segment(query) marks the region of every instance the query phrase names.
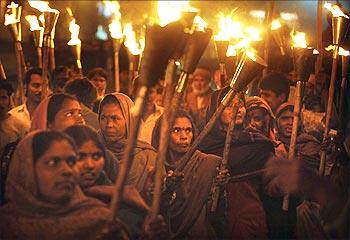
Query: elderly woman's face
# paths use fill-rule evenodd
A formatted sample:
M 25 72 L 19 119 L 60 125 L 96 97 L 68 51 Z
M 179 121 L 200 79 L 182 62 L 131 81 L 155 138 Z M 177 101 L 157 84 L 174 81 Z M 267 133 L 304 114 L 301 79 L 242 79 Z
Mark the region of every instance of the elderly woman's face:
M 81 109 L 81 107 L 78 101 L 68 99 L 70 100 L 65 100 L 61 108 L 57 113 L 54 120 L 49 126 L 50 129 L 54 130 L 61 131 L 70 126 L 80 124 L 84 124 L 85 122 L 82 116 Z
M 186 117 L 180 117 L 175 119 L 172 129 L 171 128 L 170 139 L 169 148 L 174 151 L 179 153 L 183 153 L 187 152 L 192 142 L 193 136 L 193 127 L 190 120 Z
M 126 121 L 121 109 L 119 105 L 117 104 L 109 103 L 105 105 L 104 105 L 101 110 L 100 123 L 100 127 L 103 134 L 103 135 L 107 141 L 112 142 L 118 141 L 126 138 Z
M 261 108 L 256 108 L 248 111 L 247 112 L 245 122 L 245 126 L 248 127 L 261 131 L 262 131 L 266 130 L 264 129 L 267 123 L 265 122 L 265 118 L 266 114 L 265 110 Z
M 53 203 L 62 204 L 66 203 L 72 198 L 76 184 L 73 173 L 73 167 L 76 163 L 77 155 L 74 149 L 70 143 L 66 140 L 54 140 L 50 145 L 46 152 L 36 161 L 35 166 L 35 173 L 37 185 L 38 185 L 39 197 L 46 201 Z
M 83 188 L 89 187 L 93 186 L 100 175 L 104 165 L 104 158 L 102 150 L 98 148 L 95 142 L 91 140 L 89 140 L 82 144 L 78 149 L 78 154 L 79 154 L 77 162 L 74 167 L 75 170 L 78 174 L 78 179 L 79 185 Z

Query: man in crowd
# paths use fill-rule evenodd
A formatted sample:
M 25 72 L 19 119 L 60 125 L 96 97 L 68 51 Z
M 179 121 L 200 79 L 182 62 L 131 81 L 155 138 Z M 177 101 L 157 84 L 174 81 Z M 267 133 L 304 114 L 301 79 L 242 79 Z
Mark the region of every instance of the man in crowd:
M 7 112 L 11 109 L 11 97 L 13 93 L 13 89 L 9 81 L 2 79 L 0 81 L 0 136 L 1 134 L 0 141 L 0 156 L 1 156 L 6 145 L 17 140 L 22 138 L 26 133 L 26 128 L 24 122 Z
M 24 79 L 25 83 L 25 92 L 27 99 L 25 103 L 14 108 L 8 113 L 24 121 L 25 127 L 26 132 L 28 132 L 31 126 L 31 119 L 34 111 L 41 101 L 42 97 L 43 82 L 42 75 L 42 70 L 38 68 L 34 68 L 29 70 L 26 74 Z
M 98 67 L 99 68 L 95 68 L 90 71 L 87 76 L 89 80 L 93 83 L 97 90 L 97 99 L 100 100 L 104 97 L 106 91 L 108 75 L 106 71 L 102 68 Z
M 188 109 L 189 107 L 189 112 L 194 120 L 197 128 L 200 130 L 204 127 L 205 111 L 208 106 L 210 97 L 213 91 L 210 87 L 211 75 L 211 70 L 205 67 L 198 67 L 195 71 L 192 76 L 191 83 L 192 92 L 190 92 L 186 97 L 186 101 Z
M 100 129 L 99 128 L 99 126 L 98 115 L 94 112 L 92 110 L 93 106 L 97 98 L 97 93 L 96 89 L 90 81 L 86 78 L 77 78 L 73 80 L 68 81 L 64 89 L 66 93 L 74 95 L 78 100 L 81 106 L 82 110 L 82 116 L 85 120 L 86 124 L 92 127 L 96 130 Z
M 261 80 L 260 87 L 260 95 L 270 106 L 273 112 L 275 113 L 277 109 L 280 105 L 288 100 L 290 89 L 290 85 L 289 81 L 286 76 L 282 73 L 275 72 L 271 72 Z

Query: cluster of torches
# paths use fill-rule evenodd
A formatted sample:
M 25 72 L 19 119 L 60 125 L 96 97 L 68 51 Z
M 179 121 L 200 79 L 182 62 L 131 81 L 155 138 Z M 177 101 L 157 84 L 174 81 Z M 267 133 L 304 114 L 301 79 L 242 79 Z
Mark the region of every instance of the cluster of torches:
M 119 3 L 115 1 L 102 1 L 114 11 L 109 26 L 109 30 L 113 45 L 114 55 L 115 91 L 120 92 L 119 71 L 119 53 L 122 43 L 127 48 L 129 60 L 129 85 L 140 70 L 139 88 L 135 101 L 135 106 L 132 110 L 138 123 L 145 104 L 145 97 L 149 90 L 162 75 L 165 69 L 165 90 L 164 101 L 165 111 L 161 126 L 159 151 L 157 157 L 154 197 L 152 205 L 152 216 L 155 217 L 159 211 L 159 203 L 163 169 L 169 137 L 169 127 L 174 119 L 174 111 L 179 107 L 188 81 L 189 75 L 193 73 L 212 36 L 212 31 L 198 14 L 198 10 L 190 6 L 188 1 L 158 1 L 158 7 L 159 25 L 148 26 L 145 31 L 145 35 L 138 37 L 134 31 L 132 23 L 122 24 L 122 16 Z M 233 20 L 231 15 L 225 15 L 221 13 L 218 22 L 218 30 L 214 37 L 219 62 L 222 85 L 227 78 L 226 68 L 228 60 L 236 59 L 229 64 L 234 65 L 235 70 L 228 85 L 230 89 L 212 117 L 183 158 L 182 165 L 175 171 L 180 171 L 186 161 L 190 158 L 201 141 L 212 128 L 225 107 L 233 100 L 239 98 L 241 92 L 259 71 L 267 67 L 267 62 L 258 56 L 253 47 L 254 43 L 263 40 L 261 29 L 253 26 L 245 26 L 240 22 Z M 36 8 L 41 12 L 41 16 L 29 15 L 25 17 L 30 24 L 38 57 L 38 66 L 43 68 L 43 77 L 46 85 L 43 89 L 48 89 L 48 82 L 47 75 L 49 68 L 54 69 L 54 42 L 55 28 L 59 14 L 58 10 L 49 8 L 49 2 L 41 1 L 28 1 L 31 7 Z M 310 64 L 314 64 L 319 51 L 307 45 L 306 34 L 293 29 L 291 33 L 294 68 L 297 81 L 294 110 L 296 114 L 294 118 L 290 149 L 288 159 L 294 159 L 295 147 L 301 102 L 301 87 L 308 80 Z M 324 7 L 332 13 L 333 44 L 327 47 L 326 51 L 333 51 L 333 59 L 331 80 L 326 115 L 324 139 L 328 136 L 330 116 L 331 116 L 338 55 L 342 56 L 342 87 L 345 83 L 350 52 L 341 47 L 347 31 L 349 18 L 336 4 L 325 3 Z M 23 51 L 21 45 L 22 38 L 21 31 L 21 6 L 12 2 L 7 8 L 5 19 L 5 25 L 9 27 L 15 43 L 18 83 L 18 104 L 24 101 L 22 76 L 26 72 Z M 116 183 L 116 192 L 112 200 L 113 217 L 115 217 L 120 203 L 120 194 L 123 188 L 126 175 L 131 164 L 130 154 L 134 147 L 139 124 L 135 124 L 136 128 L 131 130 L 123 159 L 124 163 L 121 167 Z M 68 44 L 72 49 L 78 71 L 82 74 L 81 53 L 81 41 L 79 37 L 80 26 L 76 22 L 71 9 L 66 8 L 70 18 L 69 29 L 71 36 Z M 286 54 L 285 44 L 280 30 L 284 21 L 296 17 L 284 12 L 279 19 L 274 19 L 266 24 L 265 31 L 270 34 L 278 46 L 282 57 Z M 326 152 L 321 152 L 320 175 L 324 174 Z M 175 69 L 181 64 L 181 72 L 176 82 Z M 288 210 L 288 196 L 285 196 L 283 209 Z M 262 19 L 266 15 L 256 10 L 254 15 Z M 221 167 L 225 167 L 227 163 L 225 156 L 225 148 Z M 232 138 L 232 131 L 228 130 L 226 140 Z M 6 78 L 4 73 L 0 62 L 0 71 L 2 76 Z M 233 119 L 229 129 L 235 125 Z M 176 84 L 175 90 L 170 89 Z

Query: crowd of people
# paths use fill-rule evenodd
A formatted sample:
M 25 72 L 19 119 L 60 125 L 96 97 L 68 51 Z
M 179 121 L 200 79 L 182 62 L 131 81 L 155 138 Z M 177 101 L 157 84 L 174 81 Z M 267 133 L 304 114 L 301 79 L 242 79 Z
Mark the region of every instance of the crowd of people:
M 243 93 L 224 109 L 219 119 L 188 161 L 183 162 L 183 158 L 193 142 L 214 114 L 230 87 L 217 80 L 221 76 L 205 66 L 199 65 L 191 76 L 181 108 L 176 110 L 174 121 L 170 129 L 170 137 L 164 169 L 164 181 L 161 196 L 159 217 L 150 218 L 150 207 L 152 203 L 157 153 L 159 147 L 161 122 L 164 111 L 163 101 L 164 87 L 161 81 L 150 90 L 142 116 L 138 138 L 132 154 L 132 164 L 127 176 L 122 196 L 122 203 L 115 220 L 109 206 L 115 191 L 115 184 L 131 130 L 136 124 L 133 109 L 135 95 L 128 96 L 129 91 L 107 94 L 108 75 L 103 68 L 93 69 L 84 77 L 63 66 L 57 67 L 51 75 L 50 80 L 52 94 L 43 97 L 42 69 L 31 68 L 24 77 L 26 102 L 16 107 L 13 102 L 14 89 L 8 80 L 0 79 L 0 130 L 1 180 L 0 239 L 145 239 L 239 239 L 348 238 L 350 226 L 348 189 L 349 185 L 349 125 L 345 116 L 334 117 L 332 127 L 338 133 L 324 142 L 322 138 L 324 127 L 324 101 L 317 104 L 307 104 L 320 93 L 305 90 L 304 103 L 299 124 L 295 150 L 295 159 L 288 160 L 288 155 L 294 118 L 293 87 L 294 81 L 284 72 L 272 71 L 258 81 L 259 94 L 252 96 Z M 232 140 L 229 144 L 228 163 L 224 168 L 222 162 L 227 132 L 231 123 L 235 107 L 238 109 L 234 123 Z M 326 176 L 318 176 L 321 151 L 327 151 Z M 288 212 L 281 209 L 285 194 L 289 194 Z M 133 83 L 137 88 L 137 77 Z

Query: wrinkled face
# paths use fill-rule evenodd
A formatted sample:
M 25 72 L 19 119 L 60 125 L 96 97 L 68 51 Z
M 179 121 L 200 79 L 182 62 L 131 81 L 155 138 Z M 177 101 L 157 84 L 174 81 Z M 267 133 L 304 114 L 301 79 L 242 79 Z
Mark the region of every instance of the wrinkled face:
M 293 122 L 293 111 L 292 113 L 289 109 L 281 114 L 277 120 L 277 124 L 279 136 L 280 135 L 284 137 L 291 137 Z
M 183 153 L 187 152 L 192 142 L 193 136 L 193 127 L 190 120 L 186 117 L 181 117 L 175 119 L 172 129 L 171 128 L 170 141 L 169 146 L 172 151 L 179 153 Z
M 102 149 L 98 148 L 95 142 L 91 140 L 84 143 L 79 147 L 78 152 L 78 158 L 76 163 L 74 167 L 75 170 L 78 174 L 78 179 L 79 185 L 83 188 L 89 187 L 94 185 L 100 174 L 104 166 L 104 159 Z
M 265 131 L 265 128 L 267 124 L 265 121 L 266 114 L 267 114 L 265 110 L 261 108 L 254 108 L 246 112 L 246 117 L 245 121 L 246 127 L 248 127 L 261 131 Z
M 98 93 L 98 95 L 103 95 L 105 92 L 106 87 L 107 83 L 107 81 L 104 77 L 100 76 L 96 76 L 92 78 L 91 81 L 96 88 Z
M 0 114 L 1 116 L 6 115 L 10 108 L 10 96 L 9 98 L 7 90 L 3 89 L 0 89 Z
M 231 121 L 233 114 L 233 104 L 230 104 L 232 105 L 226 107 L 220 117 L 221 122 L 224 126 L 228 126 Z M 246 110 L 242 101 L 239 102 L 239 108 L 236 117 L 235 125 L 242 125 L 246 114 Z
M 41 76 L 41 75 L 36 74 L 32 74 L 31 77 L 31 79 L 27 87 L 27 96 L 28 100 L 39 103 L 41 100 L 42 90 L 43 84 L 43 80 Z
M 194 92 L 199 94 L 203 93 L 208 90 L 209 85 L 211 76 L 210 77 L 210 72 L 205 69 L 197 68 L 193 74 L 192 77 L 192 88 Z
M 75 165 L 77 156 L 75 150 L 68 141 L 64 140 L 57 140 L 52 142 L 50 146 L 44 154 L 36 161 L 35 166 L 35 173 L 37 185 L 38 185 L 39 197 L 46 201 L 53 203 L 58 203 L 62 204 L 68 202 L 72 198 L 76 184 L 73 174 L 73 166 Z
M 61 108 L 57 113 L 53 122 L 49 124 L 49 128 L 53 130 L 61 131 L 72 125 L 85 124 L 85 122 L 82 116 L 81 112 L 81 108 L 79 102 L 75 100 L 67 99 L 69 100 L 65 100 Z
M 274 92 L 270 90 L 265 90 L 261 89 L 260 93 L 260 97 L 264 99 L 269 105 L 273 111 L 276 111 L 279 106 L 283 103 L 285 98 L 285 94 L 278 95 Z
M 114 142 L 119 141 L 126 138 L 126 121 L 119 104 L 109 103 L 108 103 L 103 106 L 101 110 L 100 123 L 100 127 L 103 135 L 106 140 L 110 142 Z

